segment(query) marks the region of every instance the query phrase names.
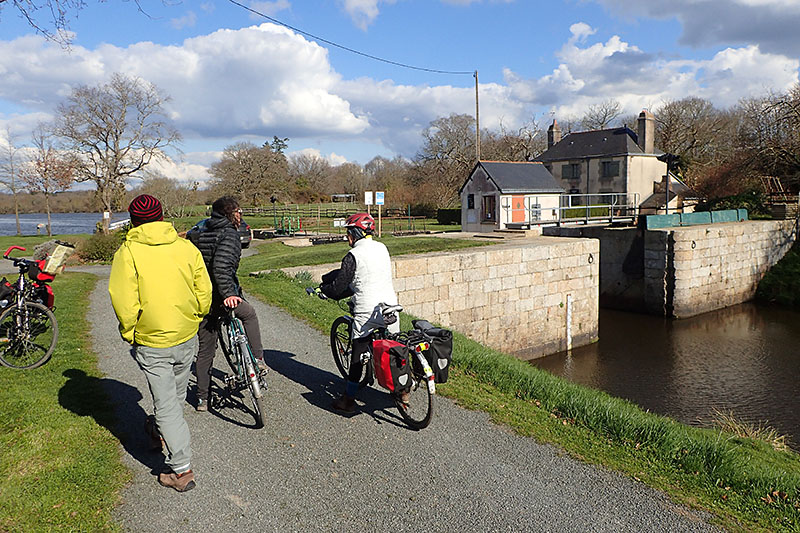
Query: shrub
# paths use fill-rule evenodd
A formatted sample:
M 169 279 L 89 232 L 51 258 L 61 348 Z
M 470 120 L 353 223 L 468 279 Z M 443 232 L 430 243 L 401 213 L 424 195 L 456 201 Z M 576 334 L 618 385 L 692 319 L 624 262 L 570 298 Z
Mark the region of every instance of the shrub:
M 126 232 L 119 231 L 110 234 L 96 233 L 81 243 L 78 248 L 77 252 L 83 261 L 111 261 L 114 254 L 124 240 Z
M 410 204 L 410 212 L 411 216 L 422 216 L 428 218 L 434 218 L 436 214 L 437 209 L 435 205 L 424 203 L 419 203 L 415 204 Z
M 763 193 L 756 191 L 749 191 L 741 194 L 708 200 L 697 205 L 696 211 L 714 211 L 743 208 L 747 209 L 749 216 L 768 215 L 769 211 L 766 202 L 766 198 Z
M 438 223 L 443 225 L 460 224 L 461 222 L 461 208 L 439 208 L 437 212 L 436 216 Z

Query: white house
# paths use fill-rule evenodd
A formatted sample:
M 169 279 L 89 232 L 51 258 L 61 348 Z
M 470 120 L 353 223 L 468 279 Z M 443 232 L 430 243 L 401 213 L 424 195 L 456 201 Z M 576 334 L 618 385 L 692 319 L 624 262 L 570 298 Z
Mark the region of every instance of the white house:
M 555 222 L 559 219 L 560 195 L 565 191 L 541 162 L 512 162 L 478 161 L 459 191 L 461 198 L 461 221 L 462 231 L 477 232 L 489 232 L 499 229 L 517 229 Z

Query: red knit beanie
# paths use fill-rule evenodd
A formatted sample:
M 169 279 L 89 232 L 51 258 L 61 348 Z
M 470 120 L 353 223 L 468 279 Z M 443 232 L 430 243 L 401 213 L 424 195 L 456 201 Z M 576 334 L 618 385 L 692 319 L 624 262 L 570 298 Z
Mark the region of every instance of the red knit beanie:
M 154 197 L 146 194 L 142 194 L 133 199 L 128 209 L 130 216 L 132 225 L 135 227 L 145 223 L 163 220 L 163 213 L 161 203 Z

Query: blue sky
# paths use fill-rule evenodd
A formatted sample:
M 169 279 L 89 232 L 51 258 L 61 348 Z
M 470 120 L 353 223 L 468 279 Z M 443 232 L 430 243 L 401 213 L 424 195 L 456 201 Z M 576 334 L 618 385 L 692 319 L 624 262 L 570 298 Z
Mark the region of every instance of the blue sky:
M 38 122 L 50 120 L 58 103 L 76 86 L 103 84 L 114 71 L 147 79 L 173 98 L 167 110 L 184 137 L 182 151 L 158 169 L 165 175 L 183 180 L 207 180 L 207 169 L 226 146 L 243 139 L 260 144 L 274 136 L 289 137 L 289 153 L 313 153 L 337 163 L 355 161 L 364 164 L 376 155 L 413 157 L 420 147 L 422 130 L 434 119 L 454 113 L 475 113 L 473 75 L 441 74 L 403 68 L 359 56 L 274 24 L 229 1 L 185 2 L 91 0 L 69 23 L 74 38 L 68 50 L 37 35 L 8 2 L 0 4 L 0 145 L 10 133 L 22 144 Z M 427 69 L 479 72 L 481 126 L 496 129 L 501 125 L 512 130 L 533 119 L 545 128 L 554 119 L 579 118 L 588 106 L 613 98 L 630 114 L 687 96 L 703 96 L 723 108 L 770 90 L 783 91 L 798 81 L 800 0 L 550 0 L 283 0 L 240 3 L 310 34 L 374 56 Z

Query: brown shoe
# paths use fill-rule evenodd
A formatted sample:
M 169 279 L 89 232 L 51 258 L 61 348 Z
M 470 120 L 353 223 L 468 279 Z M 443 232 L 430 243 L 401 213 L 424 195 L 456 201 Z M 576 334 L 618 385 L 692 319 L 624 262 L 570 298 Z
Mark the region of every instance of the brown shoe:
M 172 488 L 179 492 L 185 492 L 195 488 L 196 484 L 194 480 L 194 476 L 193 471 L 189 470 L 181 474 L 177 474 L 173 472 L 165 473 L 160 473 L 158 479 L 160 484 L 163 486 Z
M 410 395 L 408 391 L 402 391 L 399 396 L 399 400 L 407 407 L 410 401 Z
M 355 399 L 345 394 L 336 399 L 332 404 L 332 408 L 336 411 L 345 414 L 351 414 L 355 413 L 356 407 Z

